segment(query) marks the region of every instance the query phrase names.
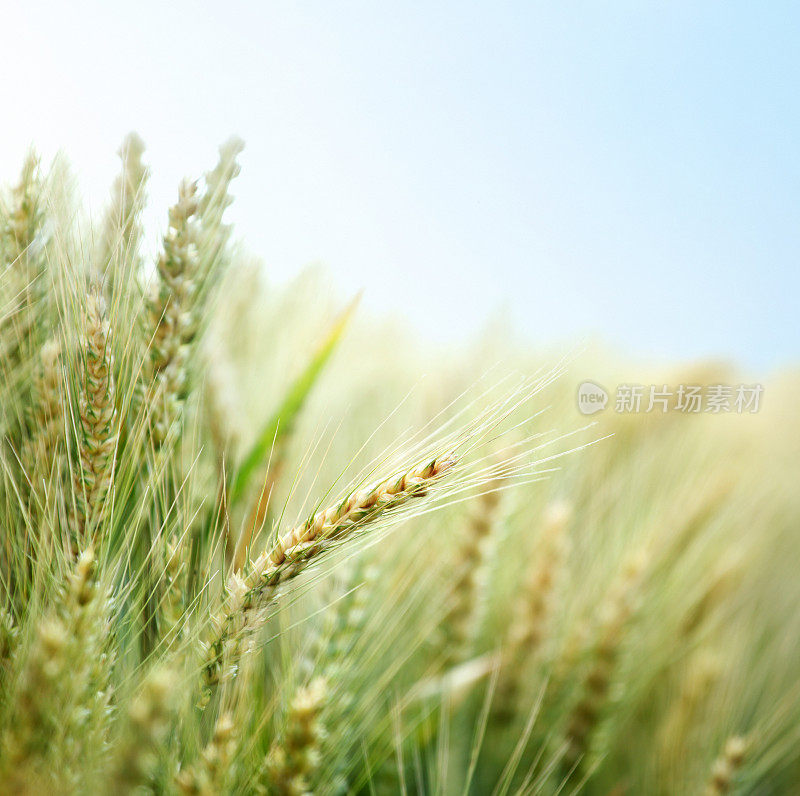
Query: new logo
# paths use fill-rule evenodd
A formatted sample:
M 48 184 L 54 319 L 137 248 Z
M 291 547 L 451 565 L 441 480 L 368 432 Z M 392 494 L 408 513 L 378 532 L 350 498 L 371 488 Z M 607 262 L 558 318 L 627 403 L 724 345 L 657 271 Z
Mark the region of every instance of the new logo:
M 585 381 L 579 385 L 577 394 L 578 398 L 578 408 L 581 413 L 585 415 L 591 415 L 606 408 L 608 401 L 608 394 L 604 388 L 590 381 Z

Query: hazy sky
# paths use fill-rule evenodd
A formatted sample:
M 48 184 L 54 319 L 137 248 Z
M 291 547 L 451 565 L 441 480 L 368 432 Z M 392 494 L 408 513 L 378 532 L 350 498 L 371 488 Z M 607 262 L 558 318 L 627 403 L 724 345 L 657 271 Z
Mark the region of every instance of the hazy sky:
M 800 360 L 800 325 L 797 320 L 800 236 L 800 9 L 790 2 L 532 2 L 227 1 L 47 2 L 2 0 L 0 35 L 0 179 L 15 177 L 27 145 L 34 142 L 48 160 L 61 146 L 79 173 L 84 197 L 99 211 L 118 167 L 115 152 L 125 132 L 136 128 L 146 141 L 153 173 L 149 219 L 161 227 L 181 175 L 198 175 L 214 164 L 217 145 L 233 132 L 247 141 L 232 217 L 240 235 L 278 281 L 315 261 L 329 266 L 345 295 L 363 286 L 368 311 L 404 314 L 426 334 L 446 341 L 473 333 L 501 306 L 533 341 L 548 343 L 592 333 L 614 346 L 640 356 L 692 358 L 718 353 L 760 369 Z

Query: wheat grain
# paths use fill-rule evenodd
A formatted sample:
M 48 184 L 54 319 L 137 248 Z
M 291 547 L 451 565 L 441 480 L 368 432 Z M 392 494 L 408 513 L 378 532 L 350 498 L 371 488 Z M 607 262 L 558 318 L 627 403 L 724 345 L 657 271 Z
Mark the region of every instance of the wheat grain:
M 742 767 L 747 749 L 747 741 L 742 736 L 733 736 L 727 740 L 723 752 L 713 764 L 710 780 L 707 786 L 706 793 L 710 796 L 722 796 L 730 792 L 735 774 Z

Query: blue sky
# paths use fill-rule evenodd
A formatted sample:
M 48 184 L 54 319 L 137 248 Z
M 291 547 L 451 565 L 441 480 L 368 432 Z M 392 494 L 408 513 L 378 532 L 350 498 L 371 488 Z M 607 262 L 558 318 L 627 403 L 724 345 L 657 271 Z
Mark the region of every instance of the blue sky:
M 0 36 L 0 65 L 5 76 L 0 144 L 0 178 L 10 179 L 32 141 L 49 158 L 61 146 L 81 176 L 81 189 L 94 208 L 101 209 L 117 167 L 115 151 L 126 130 L 137 129 L 145 139 L 153 172 L 150 219 L 159 229 L 179 178 L 212 166 L 218 143 L 233 132 L 247 141 L 232 219 L 274 279 L 283 281 L 308 263 L 324 263 L 346 294 L 363 287 L 365 311 L 400 315 L 435 339 L 452 340 L 474 335 L 499 307 L 530 340 L 544 344 L 590 335 L 642 359 L 690 359 L 718 355 L 762 371 L 799 360 L 798 257 L 800 250 L 800 102 L 798 96 L 800 9 L 792 3 L 696 2 L 281 2 L 29 2 L 7 8 Z

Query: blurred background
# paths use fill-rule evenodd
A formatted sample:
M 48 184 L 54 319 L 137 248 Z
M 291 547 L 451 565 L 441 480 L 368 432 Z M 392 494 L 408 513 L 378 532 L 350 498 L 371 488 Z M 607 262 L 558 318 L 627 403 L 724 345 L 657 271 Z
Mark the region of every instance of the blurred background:
M 26 2 L 0 5 L 0 184 L 15 184 L 30 145 L 50 164 L 62 150 L 84 202 L 71 202 L 62 167 L 52 170 L 51 213 L 39 214 L 37 170 L 28 168 L 10 202 L 0 291 L 0 453 L 0 643 L 0 783 L 25 778 L 16 749 L 29 749 L 29 772 L 90 794 L 138 769 L 153 791 L 245 793 L 263 779 L 276 793 L 399 793 L 411 793 L 800 794 L 800 579 L 800 413 L 800 338 L 797 320 L 800 187 L 799 6 L 780 2 L 368 2 L 361 0 Z M 159 272 L 140 274 L 137 204 L 127 188 L 142 184 L 135 152 L 122 176 L 117 151 L 131 129 L 143 136 L 151 175 L 143 221 L 147 261 L 153 266 L 179 182 L 214 169 L 220 144 L 234 134 L 246 142 L 227 217 L 246 252 L 229 252 L 218 218 L 239 149 L 228 146 L 202 192 L 197 259 L 179 256 L 190 200 L 186 196 Z M 137 675 L 187 650 L 176 733 L 144 735 L 138 718 L 170 700 L 141 701 Z M 89 527 L 115 599 L 86 597 L 93 574 L 65 579 Z M 438 492 L 441 511 L 411 498 L 426 490 L 431 458 L 452 455 L 451 431 L 467 454 Z M 84 287 L 104 268 L 109 331 Z M 75 636 L 59 668 L 50 667 L 51 628 Z M 183 777 L 201 766 L 231 787 L 196 786 Z M 331 680 L 330 697 L 303 694 L 318 675 Z M 688 390 L 702 392 L 703 410 L 688 411 Z M 738 407 L 737 386 L 764 401 Z M 329 503 L 324 523 L 298 524 Z M 353 324 L 345 307 L 364 289 Z M 365 496 L 374 475 L 391 483 Z M 241 565 L 248 583 L 222 576 Z M 3 597 L 19 580 L 19 606 Z
M 217 145 L 234 133 L 248 143 L 230 217 L 250 250 L 262 259 L 270 280 L 283 281 L 310 263 L 323 263 L 343 293 L 365 288 L 363 312 L 398 316 L 443 344 L 475 336 L 498 315 L 528 340 L 546 346 L 590 338 L 647 363 L 720 356 L 759 376 L 796 360 L 800 347 L 797 323 L 800 174 L 797 51 L 800 17 L 796 4 L 728 2 L 403 2 L 155 2 L 38 2 L 4 3 L 0 61 L 4 76 L 0 153 L 0 181 L 15 180 L 26 149 L 34 143 L 47 162 L 62 148 L 79 176 L 80 191 L 96 213 L 102 209 L 118 167 L 116 149 L 131 128 L 143 135 L 152 171 L 147 228 L 162 230 L 178 179 L 214 165 Z

